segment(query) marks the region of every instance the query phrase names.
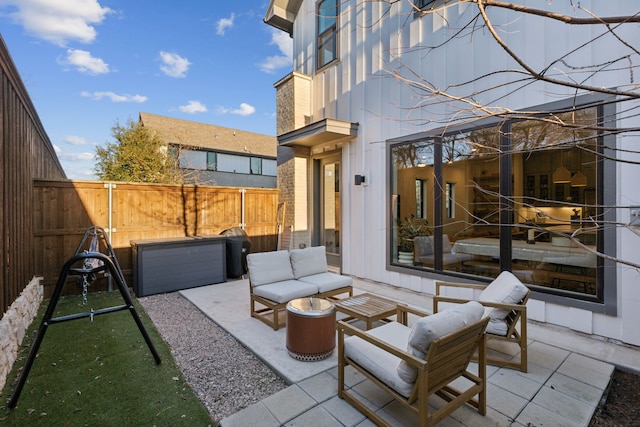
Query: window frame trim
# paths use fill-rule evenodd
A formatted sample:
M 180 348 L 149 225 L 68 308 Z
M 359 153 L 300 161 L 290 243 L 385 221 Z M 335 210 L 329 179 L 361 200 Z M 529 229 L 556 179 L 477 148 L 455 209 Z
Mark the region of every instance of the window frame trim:
M 531 290 L 534 299 L 569 307 L 584 309 L 592 312 L 615 316 L 618 310 L 617 294 L 618 276 L 615 262 L 598 256 L 596 269 L 597 286 L 601 287 L 602 300 L 590 299 L 577 299 L 569 296 Z M 471 123 L 438 128 L 386 140 L 386 217 L 386 225 L 393 222 L 391 199 L 392 192 L 391 179 L 393 169 L 391 164 L 392 148 L 399 144 L 441 140 L 445 130 L 448 134 L 454 132 L 462 133 L 493 126 L 502 126 L 506 123 L 512 123 L 519 120 L 490 117 L 481 119 Z M 617 102 L 625 100 L 618 100 L 615 96 L 591 93 L 526 108 L 521 111 L 564 112 L 593 107 L 597 108 L 597 117 L 600 127 L 612 128 L 616 125 L 617 115 Z M 462 282 L 470 283 L 491 282 L 492 278 L 473 277 L 442 269 L 442 237 L 434 234 L 434 254 L 441 254 L 435 260 L 433 269 L 420 268 L 412 266 L 404 266 L 392 260 L 393 227 L 388 227 L 385 250 L 387 270 L 421 276 L 438 280 L 449 280 L 453 277 Z M 606 194 L 603 189 L 606 177 L 616 177 L 617 161 L 607 161 L 599 155 L 597 173 L 597 206 L 612 206 L 616 204 L 617 191 L 614 179 L 610 178 Z M 617 254 L 617 236 L 615 230 L 604 229 L 600 231 L 597 250 L 605 254 Z M 509 261 L 501 264 L 502 269 L 507 264 L 510 268 L 511 239 L 509 227 L 500 227 L 501 258 L 506 257 Z M 597 137 L 599 141 L 598 148 L 601 154 L 607 148 L 615 148 L 617 144 L 616 132 L 603 135 L 600 131 Z M 434 158 L 441 159 L 434 164 L 435 181 L 442 187 L 442 144 L 435 143 L 434 148 Z M 442 192 L 437 192 L 434 196 L 434 224 L 442 224 Z M 602 222 L 616 221 L 616 211 L 605 209 L 602 213 Z M 507 174 L 500 173 L 500 191 L 502 195 L 505 188 L 511 190 L 511 180 L 506 178 L 503 184 L 503 176 Z M 511 173 L 511 156 L 502 156 L 504 162 L 508 162 L 507 170 Z M 509 215 L 508 209 L 501 209 L 501 215 Z M 611 282 L 611 286 L 604 285 Z
M 328 0 L 318 0 L 316 3 L 315 36 L 315 64 L 316 72 L 319 72 L 327 68 L 337 62 L 339 57 L 338 28 L 339 28 L 340 2 L 335 0 L 336 15 L 335 16 L 335 23 L 320 34 L 320 6 Z M 320 60 L 321 45 L 320 42 L 321 37 L 327 34 L 331 34 L 330 29 L 333 28 L 334 50 L 334 58 L 321 65 Z

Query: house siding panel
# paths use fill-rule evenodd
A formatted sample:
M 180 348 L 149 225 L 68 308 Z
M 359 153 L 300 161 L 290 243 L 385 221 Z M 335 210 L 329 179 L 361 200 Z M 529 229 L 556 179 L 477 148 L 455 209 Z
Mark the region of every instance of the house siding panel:
M 343 177 L 342 211 L 349 217 L 343 224 L 343 272 L 364 278 L 424 290 L 432 289 L 433 279 L 413 276 L 386 269 L 386 235 L 390 232 L 386 212 L 387 189 L 386 140 L 453 124 L 462 108 L 447 103 L 433 104 L 423 110 L 414 107 L 429 100 L 424 94 L 397 81 L 390 72 L 395 69 L 415 72 L 427 88 L 446 89 L 455 97 L 474 92 L 476 102 L 490 104 L 496 100 L 514 110 L 571 98 L 575 94 L 573 89 L 535 81 L 518 92 L 510 82 L 515 76 L 493 72 L 520 67 L 495 42 L 488 31 L 474 31 L 473 35 L 450 39 L 462 21 L 477 14 L 477 6 L 470 4 L 461 4 L 441 9 L 438 13 L 422 16 L 414 15 L 407 2 L 363 2 L 352 0 L 341 3 L 339 61 L 318 73 L 315 68 L 315 1 L 304 0 L 294 23 L 294 71 L 313 77 L 311 115 L 314 121 L 331 118 L 360 124 L 358 137 L 343 153 Z M 489 13 L 494 22 L 502 24 L 500 36 L 535 69 L 540 69 L 558 58 L 563 58 L 574 66 L 604 63 L 612 57 L 622 58 L 630 52 L 620 44 L 611 47 L 604 39 L 594 39 L 604 31 L 593 26 L 571 26 L 568 38 L 566 24 L 534 16 L 514 16 L 513 12 L 492 8 Z M 571 308 L 547 302 L 532 300 L 536 306 L 532 318 L 640 345 L 640 333 L 636 326 L 640 321 L 640 312 L 635 309 L 640 301 L 640 294 L 631 288 L 637 274 L 635 269 L 618 267 L 618 315 L 614 316 L 595 313 L 589 316 L 578 316 L 586 325 L 576 325 L 566 321 L 573 313 Z M 638 176 L 636 165 L 619 165 L 616 174 L 617 205 L 628 205 L 640 199 L 640 187 L 624 177 Z M 638 13 L 635 2 L 586 0 L 580 5 L 598 16 L 632 15 Z M 629 83 L 629 70 L 621 67 L 591 76 L 576 74 L 576 78 L 596 87 L 610 87 Z M 615 255 L 640 265 L 640 257 L 632 230 L 620 229 L 615 232 L 617 244 Z M 572 16 L 577 12 L 570 2 L 552 2 L 541 6 L 540 2 L 524 0 L 518 4 L 545 8 Z M 624 40 L 637 40 L 640 35 L 636 25 L 619 29 Z M 565 52 L 588 40 L 595 40 L 591 48 L 565 58 Z M 637 137 L 617 139 L 618 148 L 637 149 Z M 353 174 L 364 172 L 368 180 L 367 188 L 352 186 Z M 640 125 L 639 118 L 629 118 L 618 126 L 633 128 Z M 622 222 L 628 219 L 628 212 L 620 210 L 617 219 Z M 474 82 L 462 87 L 450 87 L 456 82 Z M 475 82 L 474 78 L 482 75 L 492 76 Z M 446 48 L 428 49 L 446 42 Z

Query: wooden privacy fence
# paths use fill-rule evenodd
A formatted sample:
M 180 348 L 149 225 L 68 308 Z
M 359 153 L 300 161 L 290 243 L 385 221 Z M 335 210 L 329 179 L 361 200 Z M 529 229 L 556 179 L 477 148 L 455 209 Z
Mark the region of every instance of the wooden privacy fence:
M 34 236 L 34 273 L 44 277 L 45 298 L 50 296 L 63 263 L 73 255 L 87 228 L 93 225 L 101 226 L 105 229 L 128 284 L 132 285 L 131 278 L 132 258 L 131 241 L 179 237 L 219 235 L 222 231 L 234 227 L 243 227 L 251 242 L 251 252 L 275 250 L 277 245 L 277 230 L 276 225 L 278 189 L 223 187 L 205 187 L 190 185 L 178 185 L 111 183 L 99 181 L 64 181 L 34 180 L 33 218 Z
M 0 36 L 0 252 L 0 318 L 18 297 L 33 277 L 32 263 L 33 245 L 33 232 L 30 214 L 32 207 L 33 178 L 66 179 L 65 174 L 52 145 L 45 131 L 1 35 Z

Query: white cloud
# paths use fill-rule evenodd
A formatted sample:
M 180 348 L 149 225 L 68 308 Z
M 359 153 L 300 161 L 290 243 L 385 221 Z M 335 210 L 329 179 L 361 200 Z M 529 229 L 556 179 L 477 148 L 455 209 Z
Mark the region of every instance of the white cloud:
M 60 147 L 58 145 L 54 144 L 53 145 L 54 151 L 57 153 L 61 153 L 62 151 Z
M 81 137 L 73 135 L 68 135 L 63 138 L 65 142 L 71 145 L 87 145 L 88 143 L 89 142 L 85 139 Z
M 220 106 L 217 109 L 218 114 L 233 114 L 243 116 L 249 116 L 255 113 L 256 109 L 252 106 L 246 103 L 241 103 L 238 109 L 232 109 Z
M 177 54 L 168 52 L 160 51 L 160 58 L 164 65 L 161 65 L 160 69 L 167 75 L 171 77 L 180 78 L 185 77 L 191 63 L 188 59 L 184 58 Z
M 79 72 L 96 75 L 99 74 L 105 74 L 109 72 L 109 65 L 102 60 L 103 59 L 93 57 L 90 52 L 77 49 L 67 49 L 67 58 L 63 61 L 58 61 L 61 63 L 70 65 L 76 67 Z
M 102 100 L 103 98 L 107 98 L 116 103 L 121 102 L 125 102 L 142 103 L 146 102 L 148 98 L 145 96 L 140 95 L 120 94 L 122 95 L 109 91 L 100 91 L 92 92 L 83 91 L 80 96 L 91 98 L 95 100 Z
M 71 41 L 75 41 L 83 43 L 90 43 L 94 41 L 97 34 L 94 25 L 101 23 L 108 14 L 114 12 L 110 8 L 101 6 L 97 0 L 1 0 L 0 5 L 13 6 L 15 11 L 8 13 L 14 21 L 23 27 L 28 33 L 57 45 L 64 46 Z
M 80 153 L 68 153 L 58 154 L 59 159 L 61 160 L 74 161 L 85 161 L 92 160 L 96 157 L 94 153 L 87 152 L 84 152 Z
M 183 112 L 191 114 L 207 112 L 208 111 L 206 106 L 199 101 L 193 100 L 189 100 L 187 104 L 179 107 L 179 110 Z
M 225 34 L 226 29 L 231 28 L 232 28 L 234 24 L 235 14 L 232 13 L 229 18 L 221 18 L 221 19 L 217 21 L 216 30 L 216 34 L 221 36 Z
M 263 62 L 259 64 L 261 71 L 268 73 L 274 73 L 276 70 L 287 67 L 291 67 L 293 63 L 293 39 L 285 32 L 271 28 L 271 39 L 270 44 L 277 46 L 281 54 L 267 57 Z

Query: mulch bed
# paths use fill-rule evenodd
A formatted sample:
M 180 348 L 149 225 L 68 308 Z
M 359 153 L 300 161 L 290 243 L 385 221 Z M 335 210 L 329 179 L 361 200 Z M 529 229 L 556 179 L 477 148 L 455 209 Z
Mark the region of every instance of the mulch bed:
M 608 390 L 603 397 L 603 400 L 597 408 L 591 421 L 588 427 L 603 427 L 640 426 L 640 375 L 630 372 L 616 369 Z

